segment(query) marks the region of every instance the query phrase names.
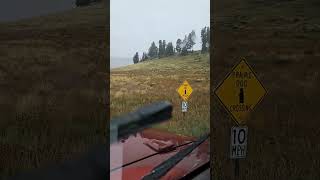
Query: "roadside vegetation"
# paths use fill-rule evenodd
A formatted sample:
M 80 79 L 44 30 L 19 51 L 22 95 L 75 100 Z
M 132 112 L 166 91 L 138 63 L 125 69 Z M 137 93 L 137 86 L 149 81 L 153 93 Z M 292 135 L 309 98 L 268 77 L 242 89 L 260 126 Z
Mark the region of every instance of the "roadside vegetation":
M 105 139 L 106 118 L 105 90 L 107 85 L 105 80 L 106 62 L 106 33 L 107 11 L 103 4 L 97 4 L 93 6 L 80 8 L 56 14 L 0 24 L 0 118 L 0 180 L 4 176 L 14 174 L 18 172 L 64 161 L 73 158 L 76 154 L 86 152 L 92 145 L 103 143 Z
M 155 127 L 181 135 L 192 136 L 199 136 L 209 131 L 210 127 L 209 112 L 210 105 L 209 96 L 210 96 L 209 89 L 210 81 L 209 77 L 210 67 L 209 54 L 195 51 L 185 56 L 174 55 L 176 56 L 163 57 L 161 59 L 142 62 L 124 67 L 112 69 L 110 79 L 110 105 L 111 117 L 132 111 L 137 108 L 157 101 L 167 100 L 173 104 L 174 108 L 172 119 Z M 176 90 L 181 85 L 184 80 L 187 80 L 194 90 L 188 101 L 189 108 L 187 113 L 184 116 L 181 111 L 181 99 Z
M 215 42 L 213 58 L 212 80 L 215 88 L 223 79 L 240 57 L 245 57 L 267 89 L 268 94 L 253 112 L 247 122 L 248 130 L 248 150 L 247 157 L 240 161 L 240 179 L 252 180 L 287 179 L 297 180 L 302 179 L 319 179 L 320 175 L 319 169 L 320 165 L 320 147 L 319 143 L 320 127 L 319 99 L 320 81 L 319 73 L 320 67 L 320 45 L 319 40 L 320 30 L 319 1 L 315 0 L 305 1 L 301 0 L 281 1 L 258 1 L 248 0 L 242 1 L 226 0 L 214 1 L 213 9 Z M 234 163 L 229 159 L 230 128 L 235 125 L 231 117 L 223 108 L 215 96 L 212 103 L 212 115 L 211 131 L 214 138 L 211 148 L 214 154 L 212 161 L 214 179 L 234 179 Z
M 209 76 L 210 69 L 209 50 L 209 38 L 210 31 L 209 27 L 204 27 L 201 32 L 201 37 L 202 49 L 194 52 L 193 47 L 196 43 L 196 35 L 194 31 L 185 36 L 183 40 L 177 39 L 175 47 L 172 42 L 166 43 L 166 40 L 159 40 L 158 47 L 155 42 L 152 42 L 147 54 L 145 51 L 140 58 L 137 51 L 133 58 L 134 64 L 119 68 L 112 69 L 110 77 L 110 103 L 111 117 L 132 111 L 137 108 L 158 101 L 166 100 L 172 103 L 174 107 L 173 118 L 169 121 L 154 127 L 180 135 L 197 137 L 209 131 L 210 127 L 209 112 L 209 87 L 210 83 Z M 193 93 L 188 101 L 188 112 L 184 114 L 181 111 L 181 106 L 182 100 L 176 90 L 177 90 L 184 80 L 187 80 L 193 89 Z

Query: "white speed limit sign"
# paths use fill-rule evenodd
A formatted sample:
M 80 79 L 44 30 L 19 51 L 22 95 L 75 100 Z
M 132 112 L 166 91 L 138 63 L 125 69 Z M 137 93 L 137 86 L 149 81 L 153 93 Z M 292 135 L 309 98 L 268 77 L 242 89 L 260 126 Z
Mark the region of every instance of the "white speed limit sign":
M 231 139 L 230 154 L 230 158 L 233 159 L 237 159 L 244 158 L 246 157 L 247 145 L 248 129 L 246 126 L 240 127 L 236 126 L 231 128 Z
M 188 104 L 187 101 L 182 101 L 182 105 L 181 103 L 182 107 L 181 105 L 182 108 L 182 112 L 187 112 L 188 108 Z

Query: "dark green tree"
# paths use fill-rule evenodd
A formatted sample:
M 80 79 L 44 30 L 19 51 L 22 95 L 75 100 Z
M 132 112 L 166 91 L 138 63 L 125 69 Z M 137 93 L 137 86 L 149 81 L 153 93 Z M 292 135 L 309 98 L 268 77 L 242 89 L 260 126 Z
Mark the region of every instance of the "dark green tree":
M 133 58 L 134 65 L 135 63 L 136 65 L 139 61 L 139 55 L 137 51 Z
M 188 42 L 188 38 L 186 34 L 182 42 L 181 47 L 181 55 L 184 55 L 188 54 L 188 50 L 187 46 Z
M 165 52 L 166 56 L 168 56 L 174 55 L 174 48 L 172 42 L 169 42 L 166 47 L 166 54 Z
M 144 52 L 143 55 L 144 53 L 144 61 L 148 60 L 148 56 L 147 53 Z
M 152 60 L 152 58 L 157 58 L 158 56 L 158 48 L 153 41 L 148 51 L 148 58 L 149 56 Z
M 202 45 L 201 52 L 203 53 L 208 51 L 208 39 L 207 35 L 208 37 L 207 27 L 203 27 L 205 28 L 201 29 L 201 37 Z
M 159 40 L 159 58 L 162 58 L 164 53 L 165 49 L 163 49 L 163 45 L 162 40 Z
M 163 40 L 162 43 L 162 48 L 163 52 L 162 56 L 165 57 L 166 55 L 166 40 Z
M 176 44 L 176 51 L 179 53 L 181 53 L 182 47 L 182 41 L 179 37 L 179 39 L 177 39 Z
M 196 43 L 195 44 L 196 36 L 195 32 L 193 29 L 192 32 L 188 34 L 187 40 L 186 47 L 189 52 L 190 49 L 191 51 L 193 47 Z

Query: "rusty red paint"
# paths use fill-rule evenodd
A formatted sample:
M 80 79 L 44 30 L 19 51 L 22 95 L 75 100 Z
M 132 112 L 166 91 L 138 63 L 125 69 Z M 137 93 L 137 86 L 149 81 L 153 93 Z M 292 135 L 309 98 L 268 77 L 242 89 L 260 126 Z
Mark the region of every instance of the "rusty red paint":
M 157 152 L 167 152 L 175 149 L 176 148 L 174 143 L 171 141 L 165 142 L 158 140 L 146 140 L 142 143 L 144 144 L 152 149 Z
M 175 148 L 174 147 L 188 143 L 195 140 L 197 138 L 182 136 L 178 136 L 178 135 L 154 129 L 149 129 L 131 136 L 123 140 L 117 144 L 111 145 L 110 149 L 111 151 L 115 149 L 117 145 L 122 146 L 123 152 L 123 159 L 122 163 L 110 162 L 110 179 L 114 179 L 131 180 L 139 179 L 150 172 L 152 169 L 175 154 L 180 150 L 188 146 L 187 145 Z M 167 180 L 172 179 L 176 179 L 185 175 L 189 173 L 198 167 L 204 164 L 210 160 L 209 143 L 209 139 L 203 143 L 190 154 L 180 162 L 161 179 Z M 135 162 L 120 169 L 114 170 L 114 169 L 122 165 L 127 164 L 133 162 Z M 135 161 L 154 154 L 156 155 L 147 158 L 140 161 L 136 162 Z M 166 150 L 171 150 L 168 152 L 157 154 L 160 151 L 162 152 Z

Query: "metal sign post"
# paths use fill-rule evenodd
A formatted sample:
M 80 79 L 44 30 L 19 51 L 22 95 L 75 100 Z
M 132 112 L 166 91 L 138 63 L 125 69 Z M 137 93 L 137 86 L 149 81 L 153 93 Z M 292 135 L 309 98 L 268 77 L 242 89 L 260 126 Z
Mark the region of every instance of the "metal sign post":
M 239 176 L 240 169 L 238 168 L 240 168 L 239 163 L 239 159 L 235 159 L 234 162 L 234 175 L 236 180 Z

